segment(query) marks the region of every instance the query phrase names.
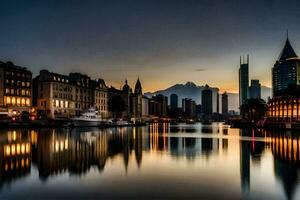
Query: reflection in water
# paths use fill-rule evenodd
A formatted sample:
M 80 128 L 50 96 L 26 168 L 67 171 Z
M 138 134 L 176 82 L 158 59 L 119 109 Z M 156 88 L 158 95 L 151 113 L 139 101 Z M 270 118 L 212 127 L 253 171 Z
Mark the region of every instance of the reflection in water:
M 30 132 L 26 131 L 7 131 L 7 134 L 0 134 L 0 143 L 1 141 L 0 150 L 0 156 L 1 154 L 0 161 L 0 187 L 2 187 L 3 183 L 13 181 L 23 176 L 28 175 L 30 171 L 31 159 L 31 145 L 30 141 L 31 137 Z
M 300 137 L 298 136 L 279 134 L 273 134 L 271 138 L 272 143 L 271 145 L 274 156 L 274 169 L 276 177 L 280 179 L 283 185 L 285 194 L 288 199 L 293 199 L 293 197 L 297 183 L 299 179 L 300 159 Z
M 273 157 L 274 174 L 281 183 L 287 199 L 295 199 L 296 188 L 299 181 L 300 157 L 300 138 L 291 134 L 265 132 L 260 130 L 239 130 L 236 135 L 236 130 L 220 125 L 184 125 L 152 124 L 147 127 L 102 129 L 50 129 L 28 130 L 15 130 L 1 131 L 0 136 L 0 191 L 3 191 L 3 186 L 17 181 L 23 177 L 30 176 L 32 165 L 37 167 L 40 181 L 47 181 L 53 176 L 67 173 L 73 176 L 77 176 L 90 173 L 91 168 L 96 169 L 99 174 L 103 173 L 108 160 L 122 156 L 124 173 L 128 173 L 131 160 L 134 159 L 138 168 L 142 171 L 141 164 L 149 158 L 148 152 L 154 155 L 169 155 L 173 158 L 184 158 L 195 163 L 203 158 L 204 163 L 197 164 L 207 168 L 210 161 L 215 163 L 217 158 L 222 159 L 234 156 L 234 152 L 238 153 L 235 159 L 239 160 L 240 178 L 241 196 L 250 198 L 252 194 L 252 187 L 255 187 L 255 181 L 251 178 L 254 166 L 261 167 L 264 153 L 271 152 Z M 238 139 L 230 136 L 241 135 Z M 210 174 L 211 182 L 215 174 Z M 211 133 L 206 137 L 201 135 Z M 210 156 L 215 159 L 211 161 Z

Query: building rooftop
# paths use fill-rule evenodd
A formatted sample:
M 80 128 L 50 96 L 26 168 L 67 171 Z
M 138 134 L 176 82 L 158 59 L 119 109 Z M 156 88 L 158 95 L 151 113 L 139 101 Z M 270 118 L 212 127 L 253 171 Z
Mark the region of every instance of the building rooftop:
M 285 43 L 284 47 L 280 55 L 278 60 L 281 62 L 285 61 L 292 58 L 298 58 L 298 57 L 290 43 L 289 39 L 288 37 Z

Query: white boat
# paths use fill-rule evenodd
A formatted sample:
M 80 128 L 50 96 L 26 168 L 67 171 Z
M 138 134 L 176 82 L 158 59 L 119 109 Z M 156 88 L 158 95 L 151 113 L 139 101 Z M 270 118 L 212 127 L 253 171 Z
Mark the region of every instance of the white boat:
M 106 124 L 106 120 L 102 119 L 100 115 L 98 115 L 98 111 L 94 108 L 89 108 L 87 111 L 82 113 L 79 117 L 75 117 L 71 119 L 73 123 L 74 126 L 100 126 Z

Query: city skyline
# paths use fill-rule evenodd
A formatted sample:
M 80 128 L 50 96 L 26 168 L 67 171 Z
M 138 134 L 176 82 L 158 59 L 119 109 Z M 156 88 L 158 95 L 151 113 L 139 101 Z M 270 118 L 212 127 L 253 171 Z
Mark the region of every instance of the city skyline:
M 250 75 L 253 79 L 259 79 L 262 85 L 271 87 L 271 69 L 285 43 L 285 30 L 289 28 L 289 38 L 297 54 L 300 46 L 299 28 L 294 24 L 299 15 L 296 8 L 300 5 L 295 0 L 283 5 L 278 1 L 231 2 L 185 1 L 166 1 L 162 2 L 154 1 L 115 1 L 111 2 L 103 1 L 91 1 L 87 4 L 76 1 L 62 3 L 58 2 L 41 3 L 33 1 L 15 3 L 11 2 L 2 2 L 0 20 L 5 28 L 0 39 L 1 60 L 5 62 L 11 60 L 17 65 L 29 67 L 35 77 L 44 68 L 64 74 L 71 72 L 79 72 L 87 74 L 93 78 L 104 78 L 108 85 L 113 85 L 119 88 L 127 78 L 130 85 L 133 85 L 137 77 L 141 78 L 144 90 L 152 92 L 160 89 L 164 89 L 174 84 L 192 81 L 199 85 L 209 84 L 214 87 L 219 87 L 221 91 L 238 92 L 238 77 L 236 73 L 239 63 L 239 56 L 249 54 L 251 62 L 249 67 Z M 281 12 L 273 15 L 279 8 Z M 250 12 L 255 9 L 255 13 Z

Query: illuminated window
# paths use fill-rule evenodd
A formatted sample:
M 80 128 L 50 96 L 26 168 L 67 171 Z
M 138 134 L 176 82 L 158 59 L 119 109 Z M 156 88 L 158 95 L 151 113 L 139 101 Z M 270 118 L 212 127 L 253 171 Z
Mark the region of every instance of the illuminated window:
M 60 101 L 60 107 L 63 108 L 64 106 L 64 102 L 62 101 Z
M 68 108 L 69 106 L 69 105 L 68 101 L 65 101 L 65 108 Z
M 21 91 L 22 96 L 25 96 L 25 90 L 23 88 Z
M 5 93 L 8 94 L 10 93 L 10 89 L 6 88 Z
M 27 105 L 25 103 L 25 98 L 22 98 L 21 102 L 22 106 L 23 106 Z
M 25 144 L 22 144 L 21 147 L 21 153 L 24 154 L 25 154 Z
M 11 99 L 11 104 L 14 105 L 16 104 L 16 99 L 17 98 L 13 97 Z
M 6 104 L 11 104 L 11 97 L 7 97 L 3 100 L 6 100 Z
M 55 100 L 55 107 L 59 107 L 59 100 Z
M 17 144 L 16 147 L 16 151 L 17 155 L 20 154 L 20 144 Z
M 14 93 L 14 89 L 10 89 L 12 90 L 10 91 L 12 96 Z
M 11 155 L 15 155 L 15 145 L 13 143 L 11 146 Z
M 21 99 L 19 98 L 17 98 L 17 104 L 19 107 L 21 103 Z
M 26 100 L 26 106 L 30 106 L 30 99 L 28 97 Z
M 30 153 L 30 144 L 28 142 L 26 145 L 26 153 Z
M 10 156 L 11 150 L 9 144 L 8 147 L 7 145 L 5 149 L 4 147 L 5 151 L 5 155 Z

